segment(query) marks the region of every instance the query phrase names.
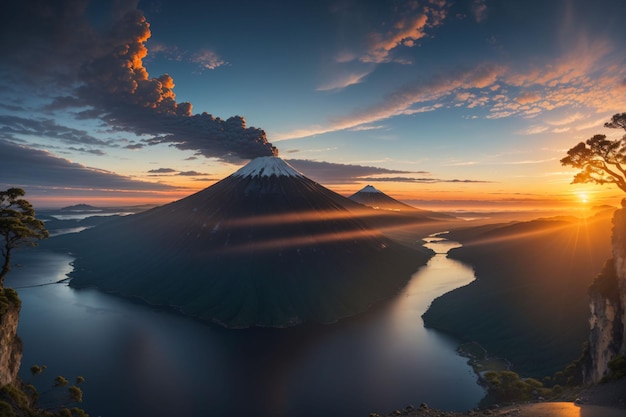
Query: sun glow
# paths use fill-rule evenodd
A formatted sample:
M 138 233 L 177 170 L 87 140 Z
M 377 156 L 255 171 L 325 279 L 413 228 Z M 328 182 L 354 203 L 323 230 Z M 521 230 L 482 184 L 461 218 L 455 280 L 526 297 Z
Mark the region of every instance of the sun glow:
M 582 202 L 584 204 L 588 202 L 589 200 L 589 198 L 587 194 L 585 193 L 578 193 L 578 197 L 581 203 Z

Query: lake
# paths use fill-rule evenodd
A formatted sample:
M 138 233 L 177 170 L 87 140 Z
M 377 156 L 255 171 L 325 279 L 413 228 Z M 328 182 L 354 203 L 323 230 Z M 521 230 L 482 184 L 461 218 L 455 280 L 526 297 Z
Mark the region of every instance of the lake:
M 384 414 L 409 405 L 419 406 L 423 402 L 430 406 L 451 411 L 467 410 L 476 406 L 485 393 L 467 361 L 456 353 L 457 340 L 423 327 L 421 316 L 434 298 L 474 280 L 473 269 L 446 257 L 445 252 L 460 244 L 429 236 L 427 245 L 438 254 L 414 274 L 405 288 L 392 300 L 362 315 L 330 325 L 302 326 L 285 329 L 259 329 L 229 330 L 89 289 L 77 290 L 59 282 L 71 269 L 73 257 L 36 248 L 20 249 L 14 253 L 16 266 L 7 277 L 6 286 L 16 288 L 23 303 L 18 332 L 24 343 L 21 377 L 27 382 L 31 380 L 43 391 L 58 374 L 72 380 L 78 375 L 85 376 L 83 408 L 93 417 L 168 416 L 350 417 L 367 416 L 372 412 Z M 34 364 L 44 364 L 49 368 L 42 374 L 32 379 L 28 368 Z

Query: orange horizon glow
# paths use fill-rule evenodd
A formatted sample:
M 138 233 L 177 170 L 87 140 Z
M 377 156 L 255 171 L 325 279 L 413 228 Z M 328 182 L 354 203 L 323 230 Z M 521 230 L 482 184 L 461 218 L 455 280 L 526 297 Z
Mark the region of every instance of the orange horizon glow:
M 549 191 L 542 191 L 547 185 L 538 184 L 536 190 L 530 191 L 516 190 L 512 191 L 492 190 L 493 185 L 421 184 L 387 183 L 382 184 L 373 181 L 338 184 L 323 185 L 343 196 L 348 197 L 361 189 L 366 185 L 371 184 L 392 198 L 416 208 L 435 211 L 523 211 L 534 210 L 577 211 L 583 208 L 604 205 L 619 206 L 622 198 L 626 197 L 620 190 L 607 186 L 571 184 L 565 183 L 557 186 L 547 187 Z M 88 204 L 96 206 L 115 207 L 147 205 L 164 205 L 184 198 L 211 186 L 219 180 L 215 180 L 201 183 L 185 181 L 185 186 L 179 182 L 168 184 L 178 189 L 170 191 L 146 191 L 69 189 L 66 196 L 54 195 L 49 192 L 63 192 L 63 190 L 46 190 L 45 194 L 27 190 L 26 198 L 37 208 L 58 208 L 79 204 Z
M 470 211 L 517 211 L 540 210 L 557 210 L 576 211 L 583 208 L 604 205 L 619 206 L 621 201 L 626 195 L 622 196 L 612 193 L 605 195 L 585 193 L 572 193 L 568 196 L 547 197 L 534 199 L 508 198 L 488 198 L 482 194 L 461 193 L 457 195 L 449 195 L 445 196 L 437 195 L 407 195 L 399 196 L 393 193 L 383 191 L 392 198 L 416 208 L 435 211 L 465 210 Z M 163 205 L 171 203 L 192 195 L 201 189 L 163 194 L 153 194 L 141 196 L 129 196 L 125 195 L 113 196 L 95 196 L 91 195 L 77 196 L 55 196 L 31 194 L 27 193 L 26 198 L 37 208 L 59 208 L 79 204 L 86 204 L 103 207 L 117 207 L 147 205 Z M 347 198 L 359 190 L 353 192 L 339 193 Z

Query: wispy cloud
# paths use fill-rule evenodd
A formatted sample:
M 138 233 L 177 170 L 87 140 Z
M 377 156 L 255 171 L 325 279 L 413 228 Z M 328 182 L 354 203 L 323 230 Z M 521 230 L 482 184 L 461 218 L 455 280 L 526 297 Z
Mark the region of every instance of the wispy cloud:
M 193 171 L 184 171 L 178 172 L 178 175 L 181 176 L 205 176 L 209 174 L 191 170 Z
M 553 126 L 557 126 L 570 125 L 575 122 L 579 120 L 584 119 L 586 116 L 579 112 L 578 112 L 559 118 L 553 118 L 546 120 L 546 123 Z
M 548 128 L 550 127 L 539 125 L 534 125 L 522 130 L 517 132 L 518 134 L 525 135 L 533 135 L 542 133 L 550 129 Z
M 351 129 L 349 130 L 356 131 L 363 131 L 378 130 L 386 128 L 386 126 L 384 125 L 360 125 L 362 126 L 358 126 Z
M 473 180 L 465 179 L 451 179 L 429 178 L 398 177 L 370 177 L 366 178 L 362 178 L 361 181 L 376 182 L 389 182 L 412 183 L 425 183 L 429 184 L 438 183 L 492 183 L 492 181 Z
M 456 162 L 444 164 L 446 166 L 471 166 L 476 165 L 479 163 L 475 161 L 465 161 L 463 162 Z
M 199 65 L 203 69 L 213 70 L 219 67 L 227 64 L 227 62 L 211 50 L 203 49 L 191 55 L 190 61 Z
M 148 171 L 148 173 L 153 174 L 169 174 L 177 172 L 177 170 L 170 168 L 159 168 L 157 169 L 153 169 Z
M 163 167 L 165 168 L 159 168 L 147 171 L 152 176 L 183 176 L 187 177 L 192 176 L 205 176 L 209 174 L 193 171 L 180 171 L 176 169 Z
M 67 190 L 81 190 L 87 193 L 97 190 L 111 190 L 120 192 L 129 191 L 150 191 L 155 192 L 176 190 L 177 187 L 156 183 L 140 181 L 105 170 L 90 167 L 54 156 L 48 152 L 19 145 L 0 139 L 0 153 L 4 159 L 0 167 L 0 187 L 21 187 L 27 190 L 34 187 L 40 189 L 44 187 Z
M 194 52 L 187 51 L 173 45 L 168 45 L 158 42 L 149 42 L 148 49 L 151 57 L 160 55 L 172 61 L 197 63 L 201 69 L 213 70 L 228 63 L 213 50 L 205 49 L 201 49 Z
M 360 57 L 360 61 L 371 63 L 383 63 L 390 62 L 409 63 L 407 61 L 393 57 L 392 52 L 400 48 L 411 48 L 417 45 L 417 41 L 425 37 L 427 28 L 435 26 L 441 25 L 446 16 L 447 5 L 445 1 L 430 1 L 428 5 L 422 8 L 419 7 L 417 2 L 407 2 L 402 10 L 399 11 L 397 16 L 392 25 L 390 25 L 383 30 L 369 32 L 369 47 L 366 53 Z
M 440 100 L 457 90 L 483 88 L 493 85 L 506 69 L 496 65 L 483 65 L 470 70 L 458 70 L 443 74 L 439 74 L 427 81 L 405 86 L 395 91 L 380 103 L 376 105 L 343 117 L 339 117 L 325 126 L 320 125 L 281 134 L 274 135 L 275 140 L 282 140 L 299 138 L 357 127 L 361 125 L 375 123 L 391 117 L 414 112 L 432 110 L 441 105 L 437 103 L 424 107 L 413 108 L 414 105 Z
M 517 165 L 538 164 L 557 161 L 560 158 L 548 158 L 546 159 L 530 160 L 516 161 L 508 162 L 508 164 Z
M 487 18 L 488 10 L 486 3 L 486 0 L 474 0 L 471 7 L 472 12 L 474 16 L 475 21 L 479 23 Z
M 340 90 L 353 85 L 361 83 L 364 81 L 365 77 L 371 73 L 371 70 L 361 71 L 361 72 L 336 75 L 333 80 L 319 86 L 316 90 L 319 91 L 331 91 Z
M 441 73 L 425 81 L 421 80 L 405 85 L 389 94 L 376 104 L 365 109 L 356 111 L 321 124 L 278 134 L 276 140 L 294 139 L 352 128 L 366 124 L 375 124 L 392 117 L 448 107 L 482 108 L 488 111 L 486 118 L 493 119 L 513 117 L 535 118 L 551 111 L 570 107 L 588 109 L 593 112 L 604 113 L 626 108 L 626 87 L 621 87 L 626 76 L 626 67 L 617 65 L 613 47 L 607 40 L 599 39 L 594 42 L 586 41 L 570 47 L 573 52 L 569 52 L 540 66 L 534 66 L 524 69 L 513 68 L 505 65 L 481 64 L 469 69 L 457 69 Z M 565 126 L 580 120 L 582 115 L 578 112 L 561 119 L 549 119 L 546 126 L 536 125 L 517 133 L 526 134 L 544 133 L 551 126 Z M 576 126 L 579 131 L 590 125 L 602 126 L 603 121 L 594 121 Z
M 418 40 L 425 36 L 425 27 L 429 17 L 425 14 L 420 14 L 416 16 L 405 17 L 395 23 L 392 28 L 384 32 L 374 32 L 370 33 L 370 41 L 371 45 L 366 55 L 363 56 L 359 59 L 363 62 L 382 63 L 392 61 L 389 56 L 391 51 L 401 46 L 412 48 Z
M 424 171 L 413 171 L 395 170 L 377 167 L 369 166 L 325 162 L 301 159 L 289 159 L 287 162 L 311 179 L 325 184 L 338 183 L 353 183 L 359 181 L 363 181 L 364 179 L 374 175 L 397 174 L 428 174 Z
M 24 137 L 32 137 L 54 139 L 61 143 L 72 145 L 84 145 L 103 146 L 107 147 L 116 145 L 113 140 L 107 141 L 97 138 L 85 131 L 61 125 L 52 119 L 44 118 L 36 119 L 32 119 L 9 115 L 0 115 L 0 138 L 17 141 Z M 84 152 L 92 152 L 83 148 L 82 148 Z
M 591 120 L 587 122 L 578 124 L 574 126 L 574 129 L 578 131 L 585 130 L 593 128 L 598 128 L 603 127 L 605 122 L 607 121 L 607 117 L 601 117 L 603 118 L 599 118 Z

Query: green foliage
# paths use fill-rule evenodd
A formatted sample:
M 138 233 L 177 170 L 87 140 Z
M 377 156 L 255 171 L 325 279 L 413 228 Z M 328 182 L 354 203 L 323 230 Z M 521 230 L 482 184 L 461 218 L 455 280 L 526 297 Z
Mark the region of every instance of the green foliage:
M 65 377 L 61 376 L 57 376 L 55 379 L 55 384 L 54 382 L 55 387 L 60 387 L 65 386 L 68 384 L 68 380 Z
M 21 198 L 25 195 L 25 190 L 18 188 L 11 188 L 5 191 L 0 191 L 0 252 L 4 258 L 4 262 L 0 271 L 0 287 L 5 277 L 11 269 L 11 251 L 16 248 L 22 246 L 36 246 L 36 242 L 41 239 L 47 238 L 49 234 L 41 220 L 35 218 L 35 211 L 31 204 L 26 200 Z
M 39 394 L 35 386 L 31 384 L 25 384 L 23 385 L 22 386 L 22 392 L 24 392 L 30 399 L 32 403 L 36 403 L 39 397 Z
M 33 365 L 32 367 L 31 365 L 30 371 L 33 376 L 39 375 L 40 374 L 47 368 L 46 365 L 40 365 L 42 366 L 37 365 Z
M 619 379 L 626 377 L 626 356 L 622 355 L 616 355 L 607 363 L 609 374 L 602 378 L 601 382 L 607 382 Z
M 70 409 L 66 408 L 63 408 L 57 412 L 57 413 L 53 415 L 56 417 L 90 417 L 83 410 L 76 407 L 74 407 Z
M 15 306 L 19 308 L 21 306 L 21 302 L 16 291 L 12 289 L 8 288 L 4 288 L 0 286 L 0 317 L 4 314 L 9 310 L 10 306 Z
M 12 385 L 4 385 L 0 390 L 0 395 L 3 400 L 16 405 L 21 408 L 26 408 L 30 405 L 30 401 L 27 395 L 22 391 Z
M 82 402 L 82 394 L 83 396 L 82 390 L 78 387 L 74 385 L 75 386 L 70 386 L 68 389 L 70 397 L 70 399 L 74 402 Z
M 550 390 L 546 389 L 541 382 L 533 378 L 521 379 L 518 374 L 512 371 L 507 370 L 498 372 L 492 371 L 484 373 L 484 380 L 488 388 L 491 400 L 500 403 L 505 403 L 525 401 L 529 400 L 534 396 L 546 396 L 550 394 Z
M 0 417 L 8 416 L 23 417 L 89 417 L 85 411 L 77 407 L 67 407 L 72 403 L 82 402 L 83 392 L 78 386 L 74 385 L 67 387 L 69 381 L 64 376 L 57 376 L 54 380 L 52 387 L 46 391 L 41 393 L 31 384 L 22 384 L 18 387 L 10 385 L 0 388 Z M 39 375 L 46 369 L 46 365 L 33 365 L 30 369 L 33 376 Z M 77 385 L 85 382 L 85 377 L 79 376 L 75 378 Z
M 626 172 L 623 165 L 626 161 L 626 136 L 621 139 L 613 140 L 608 140 L 606 135 L 596 135 L 584 142 L 579 143 L 567 151 L 567 156 L 560 161 L 562 165 L 574 167 L 581 170 L 574 177 L 573 183 L 616 184 L 622 191 L 626 192 Z M 605 123 L 605 127 L 626 129 L 626 113 L 621 113 L 613 116 L 610 122 Z
M 0 401 L 0 417 L 12 417 L 16 416 L 12 406 L 7 402 L 5 401 Z
M 557 372 L 551 377 L 544 378 L 544 385 L 553 389 L 557 386 L 561 387 L 574 387 L 582 385 L 583 381 L 583 368 L 589 354 L 589 347 L 588 342 L 585 342 L 582 347 L 582 352 L 580 356 L 569 364 L 562 370 Z
M 1 412 L 0 416 L 37 416 L 31 406 L 31 401 L 27 394 L 13 385 L 4 385 L 0 390 L 0 402 L 5 404 L 0 408 Z M 10 409 L 6 406 L 10 406 Z

